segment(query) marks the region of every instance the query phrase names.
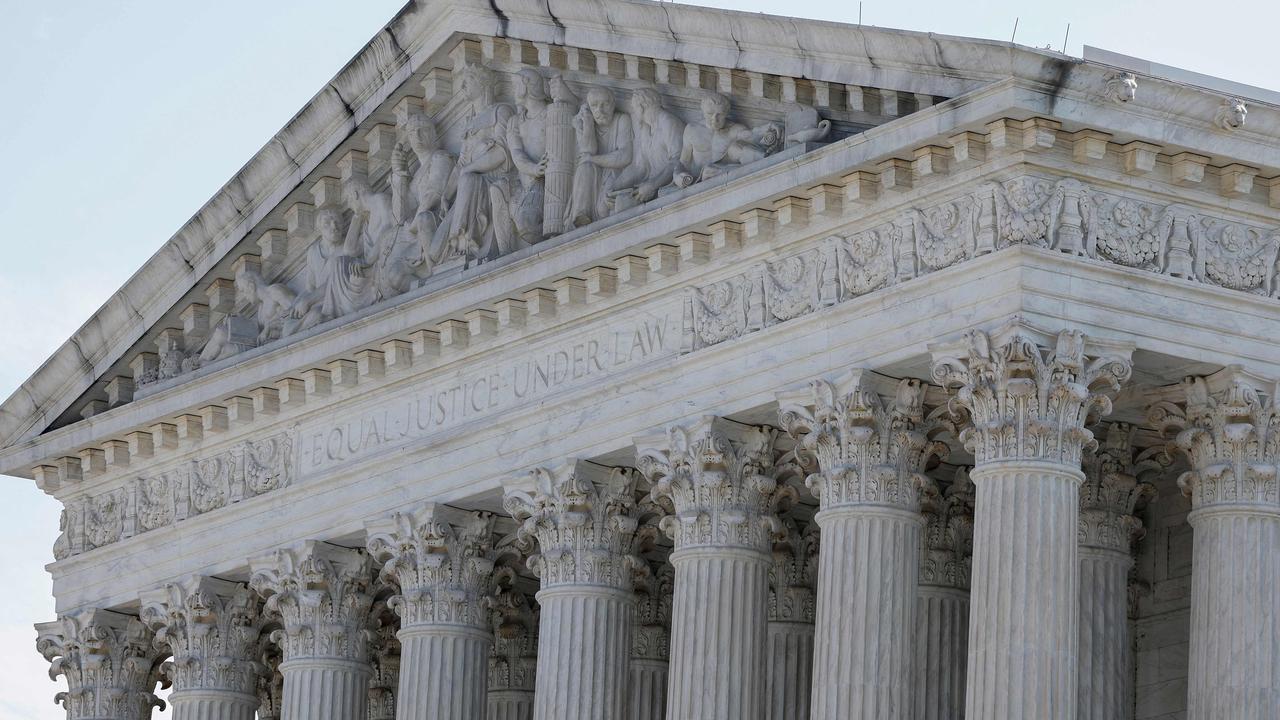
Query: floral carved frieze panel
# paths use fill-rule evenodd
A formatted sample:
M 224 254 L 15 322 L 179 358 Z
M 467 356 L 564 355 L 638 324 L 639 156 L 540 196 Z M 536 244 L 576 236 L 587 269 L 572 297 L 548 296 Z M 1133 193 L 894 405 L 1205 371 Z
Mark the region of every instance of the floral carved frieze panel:
M 249 440 L 215 454 L 192 459 L 145 477 L 138 477 L 113 490 L 69 501 L 63 511 L 59 536 L 54 545 L 54 557 L 60 560 L 154 530 L 288 486 L 293 480 L 296 444 L 293 433 L 281 433 L 257 440 Z
M 1183 204 L 1163 204 L 1093 187 L 1074 179 L 1056 180 L 1027 176 L 986 184 L 973 193 L 935 205 L 907 209 L 889 221 L 858 232 L 828 237 L 816 248 L 761 263 L 744 273 L 687 290 L 683 349 L 688 351 L 714 345 L 743 335 L 1013 245 L 1028 245 L 1256 295 L 1280 298 L 1280 229 L 1256 226 L 1212 216 Z

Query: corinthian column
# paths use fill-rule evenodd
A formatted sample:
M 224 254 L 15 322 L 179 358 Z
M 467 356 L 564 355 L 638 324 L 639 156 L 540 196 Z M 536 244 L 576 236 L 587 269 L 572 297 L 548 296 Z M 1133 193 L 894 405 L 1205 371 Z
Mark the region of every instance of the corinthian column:
M 970 604 L 969 593 L 975 490 L 966 468 L 958 468 L 953 481 L 941 493 L 931 483 L 922 497 L 922 514 L 925 519 L 920 568 L 915 630 L 915 685 L 912 718 L 916 720 L 958 720 L 964 716 Z
M 1163 430 L 1178 430 L 1173 444 L 1190 460 L 1191 470 L 1178 479 L 1180 488 L 1191 497 L 1192 511 L 1187 518 L 1194 531 L 1190 633 L 1188 720 L 1259 720 L 1276 717 L 1280 702 L 1280 541 L 1280 408 L 1277 404 L 1280 386 L 1267 385 L 1267 398 L 1243 374 L 1230 371 L 1213 378 L 1193 378 L 1185 384 L 1185 402 L 1156 404 L 1151 420 Z
M 815 522 L 802 525 L 792 517 L 782 521 L 782 531 L 774 540 L 769 578 L 768 616 L 766 652 L 767 659 L 765 720 L 808 720 L 810 716 L 814 645 L 815 595 L 818 555 L 818 528 Z
M 1079 513 L 1080 627 L 1078 711 L 1080 720 L 1127 720 L 1133 717 L 1133 667 L 1129 622 L 1129 572 L 1134 564 L 1130 545 L 1142 535 L 1142 521 L 1134 514 L 1137 503 L 1155 496 L 1154 486 L 1140 482 L 1137 476 L 1140 465 L 1160 466 L 1148 454 L 1136 463 L 1132 443 L 1133 427 L 1124 423 L 1113 423 L 1106 426 L 1106 436 L 1098 447 L 1086 453 L 1083 459 L 1085 480 L 1081 488 Z
M 109 611 L 89 609 L 62 616 L 56 621 L 37 624 L 37 649 L 51 664 L 49 674 L 52 680 L 65 675 L 69 690 L 57 694 L 54 700 L 65 708 L 67 720 L 148 720 L 153 707 L 165 708 L 165 704 L 152 692 L 158 681 L 158 663 L 160 655 L 153 643 L 153 634 L 138 618 Z
M 372 673 L 369 686 L 368 720 L 396 720 L 396 698 L 398 691 L 400 672 L 400 643 L 396 633 L 398 624 L 394 611 L 384 601 L 377 601 L 371 610 L 370 637 L 370 658 Z
M 919 491 L 926 481 L 921 471 L 932 456 L 946 452 L 946 445 L 930 440 L 923 411 L 924 388 L 917 380 L 900 380 L 894 398 L 886 403 L 873 385 L 885 381 L 868 372 L 854 371 L 837 385 L 823 380 L 813 382 L 810 392 L 781 395 L 779 399 L 782 422 L 807 452 L 816 458 L 819 471 L 806 479 L 810 489 L 819 499 L 821 508 L 815 519 L 821 529 L 824 552 L 819 554 L 818 588 L 812 712 L 814 720 L 905 720 L 910 709 L 914 652 L 913 637 L 922 518 L 919 511 Z
M 388 519 L 367 524 L 368 549 L 383 566 L 380 577 L 399 586 L 400 593 L 388 603 L 401 616 L 401 655 L 396 717 L 400 720 L 483 720 L 486 709 L 486 671 L 492 641 L 485 598 L 492 571 L 492 515 L 466 512 L 431 503 L 412 513 L 396 513 Z
M 966 717 L 985 720 L 1076 720 L 1079 630 L 1079 574 L 1077 544 L 1081 450 L 1093 437 L 1085 427 L 1095 416 L 1109 414 L 1112 405 L 1105 392 L 1114 392 L 1131 375 L 1126 348 L 1113 348 L 1114 355 L 1095 360 L 1099 347 L 1087 347 L 1081 332 L 1062 332 L 1055 339 L 1013 324 L 996 333 L 970 332 L 962 344 L 934 348 L 934 378 L 946 387 L 959 387 L 952 404 L 966 426 L 960 437 L 976 459 L 971 476 L 977 488 L 971 606 Z
M 689 427 L 672 427 L 666 435 L 636 440 L 641 470 L 653 481 L 652 500 L 668 504 L 673 514 L 663 519 L 661 527 L 676 544 L 671 559 L 675 572 L 667 720 L 760 720 L 764 718 L 768 581 L 772 532 L 778 522 L 772 508 L 776 491 L 774 429 L 743 425 L 707 416 Z
M 665 720 L 666 712 L 670 645 L 670 633 L 674 569 L 664 561 L 658 568 L 649 563 L 637 573 L 635 582 L 636 606 L 631 652 L 628 720 Z
M 494 575 L 502 577 L 492 604 L 491 617 L 494 639 L 493 650 L 489 660 L 488 685 L 488 720 L 533 720 L 538 643 L 537 614 L 523 591 L 515 587 L 515 575 L 509 569 L 503 568 Z
M 206 577 L 194 577 L 142 595 L 141 617 L 156 633 L 156 643 L 169 649 L 174 659 L 170 676 L 173 688 L 169 698 L 174 720 L 253 720 L 259 703 L 256 691 L 258 672 L 255 659 L 261 627 L 258 598 L 246 585 Z
M 534 491 L 508 490 L 504 505 L 521 524 L 519 536 L 540 549 L 526 564 L 541 580 L 539 641 L 534 720 L 620 720 L 624 718 L 634 602 L 630 578 L 639 561 L 634 555 L 636 520 L 634 478 L 632 472 L 575 460 L 551 470 L 540 469 L 533 471 Z
M 252 575 L 249 585 L 266 598 L 265 612 L 281 617 L 283 628 L 272 632 L 272 640 L 283 647 L 283 660 L 279 667 L 283 680 L 281 720 L 367 720 L 367 700 L 371 668 L 368 660 L 367 625 L 372 598 L 368 592 L 373 570 L 369 557 L 363 552 L 316 541 L 308 541 L 251 561 Z

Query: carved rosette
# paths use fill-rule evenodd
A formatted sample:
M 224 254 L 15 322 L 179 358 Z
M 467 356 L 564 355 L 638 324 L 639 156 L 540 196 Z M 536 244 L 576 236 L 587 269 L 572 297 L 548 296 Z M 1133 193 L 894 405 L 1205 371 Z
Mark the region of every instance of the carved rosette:
M 535 489 L 532 493 L 519 490 L 509 490 L 504 500 L 505 509 L 521 524 L 517 534 L 529 546 L 535 539 L 540 552 L 530 555 L 526 564 L 541 580 L 543 589 L 560 585 L 597 585 L 630 591 L 632 570 L 639 561 L 635 556 L 637 517 L 634 472 L 628 469 L 604 467 L 583 461 L 572 461 L 553 469 L 539 468 L 531 472 Z
M 488 617 L 483 603 L 493 570 L 492 545 L 493 518 L 491 514 L 466 512 L 431 503 L 413 513 L 396 513 L 391 518 L 368 524 L 368 550 L 382 564 L 381 578 L 400 587 L 400 593 L 388 603 L 402 617 L 403 627 L 429 624 L 453 624 L 488 629 Z
M 777 466 L 776 429 L 764 426 L 748 426 L 708 415 L 688 427 L 672 426 L 664 436 L 637 439 L 639 469 L 653 484 L 649 500 L 668 509 L 670 513 L 659 523 L 662 531 L 674 540 L 677 550 L 701 546 L 743 547 L 769 554 L 772 535 L 779 525 L 775 510 L 780 496 L 793 492 L 788 488 L 779 489 L 776 477 L 780 470 Z
M 956 470 L 955 479 L 941 493 L 931 481 L 922 499 L 921 512 L 925 519 L 919 579 L 919 584 L 967 590 L 970 586 L 976 489 L 965 467 Z
M 1136 458 L 1132 442 L 1134 427 L 1126 423 L 1107 423 L 1104 440 L 1097 448 L 1085 454 L 1083 465 L 1085 480 L 1080 490 L 1079 546 L 1113 550 L 1128 554 L 1132 543 L 1143 535 L 1142 520 L 1134 514 L 1138 504 L 1153 499 L 1156 493 L 1154 485 L 1139 479 L 1138 474 L 1169 467 L 1168 455 L 1160 448 L 1144 452 Z
M 790 517 L 782 520 L 782 530 L 774 539 L 772 551 L 772 563 L 769 576 L 768 618 L 770 622 L 791 622 L 812 624 L 815 618 L 816 604 L 815 591 L 818 569 L 819 531 L 818 524 L 811 522 L 802 524 Z
M 396 693 L 399 683 L 401 646 L 396 634 L 399 624 L 394 612 L 386 602 L 380 601 L 373 605 L 370 615 L 370 661 L 372 669 L 369 685 L 368 720 L 394 720 L 396 708 Z
M 225 690 L 248 696 L 255 696 L 260 667 L 255 658 L 262 627 L 259 598 L 245 585 L 206 577 L 193 577 L 183 582 L 171 584 L 142 596 L 141 619 L 155 631 L 155 643 L 173 653 L 169 673 L 176 692 L 196 689 Z
M 634 588 L 636 599 L 636 611 L 632 631 L 631 658 L 666 661 L 670 658 L 670 633 L 674 585 L 674 567 L 666 562 L 656 564 L 647 562 L 636 572 Z
M 160 679 L 159 652 L 154 643 L 154 634 L 139 618 L 108 611 L 90 609 L 63 616 L 57 621 L 37 624 L 37 649 L 50 663 L 49 677 L 55 680 L 60 675 L 67 677 L 68 691 L 56 694 L 55 701 L 65 709 L 69 720 L 97 718 L 148 718 L 153 707 L 164 708 L 165 704 L 152 692 Z
M 1038 461 L 1079 468 L 1083 446 L 1093 444 L 1093 434 L 1085 427 L 1096 417 L 1111 413 L 1111 397 L 1131 375 L 1131 362 L 1123 353 L 1099 356 L 1086 350 L 1086 337 L 1078 331 L 1061 331 L 1052 350 L 1042 346 L 1032 333 L 1014 324 L 992 334 L 977 329 L 966 334 L 964 348 L 951 355 L 951 349 L 935 351 L 933 379 L 946 388 L 959 387 L 951 402 L 953 413 L 966 425 L 959 438 L 974 455 L 978 466 L 1003 461 Z
M 873 374 L 858 369 L 836 384 L 823 380 L 813 381 L 810 391 L 780 395 L 780 421 L 790 435 L 797 438 L 803 451 L 817 460 L 819 472 L 809 475 L 805 482 L 825 510 L 843 506 L 884 505 L 915 511 L 919 508 L 920 489 L 928 482 L 922 471 L 933 456 L 946 456 L 948 446 L 932 437 L 947 427 L 932 417 L 926 419 L 923 404 L 925 387 L 917 380 L 900 380 L 894 399 L 885 402 L 873 386 Z
M 365 663 L 368 657 L 368 615 L 373 600 L 369 592 L 372 575 L 372 563 L 367 553 L 316 541 L 307 541 L 295 548 L 278 550 L 270 555 L 253 560 L 250 587 L 266 598 L 265 613 L 280 615 L 284 627 L 273 632 L 270 639 L 282 646 L 285 661 L 307 658 L 335 658 Z
M 526 594 L 511 584 L 514 579 L 514 575 L 509 575 L 493 597 L 491 604 L 490 617 L 494 640 L 488 666 L 488 688 L 489 692 L 510 690 L 534 692 L 535 688 L 538 646 L 538 616 Z
M 1185 381 L 1185 401 L 1181 403 L 1159 402 L 1150 411 L 1150 421 L 1165 434 L 1172 436 L 1172 445 L 1189 459 L 1191 467 L 1177 482 L 1196 510 L 1233 505 L 1253 505 L 1272 510 L 1280 510 L 1280 494 L 1277 487 L 1280 462 L 1280 411 L 1277 407 L 1277 388 L 1266 397 L 1242 377 L 1232 377 L 1225 389 L 1213 393 L 1206 378 L 1196 377 Z

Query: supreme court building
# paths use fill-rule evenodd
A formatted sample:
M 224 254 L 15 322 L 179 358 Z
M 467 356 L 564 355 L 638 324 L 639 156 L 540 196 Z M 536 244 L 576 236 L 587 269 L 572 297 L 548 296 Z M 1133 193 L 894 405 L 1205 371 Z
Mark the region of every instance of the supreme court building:
M 71 720 L 145 720 L 163 684 L 178 720 L 1274 720 L 1280 716 L 1280 96 L 1090 48 L 1085 59 L 1004 43 L 633 0 L 413 0 L 0 408 L 0 472 L 27 477 L 64 506 L 50 567 L 58 615 L 36 624 L 35 648 L 69 688 L 57 698 Z

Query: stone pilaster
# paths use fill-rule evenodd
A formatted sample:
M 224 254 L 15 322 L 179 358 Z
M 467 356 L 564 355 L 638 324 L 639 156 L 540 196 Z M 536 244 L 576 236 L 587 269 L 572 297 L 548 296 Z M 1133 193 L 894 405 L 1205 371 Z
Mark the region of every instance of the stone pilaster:
M 534 720 L 623 720 L 625 711 L 634 599 L 630 580 L 638 561 L 634 554 L 636 522 L 635 479 L 631 471 L 600 466 L 584 461 L 571 461 L 552 470 L 539 469 L 532 472 L 534 491 L 508 490 L 504 506 L 521 524 L 519 536 L 539 550 L 527 560 L 528 567 L 541 578 L 539 638 Z
M 55 695 L 55 701 L 65 709 L 68 720 L 145 720 L 151 716 L 152 707 L 165 707 L 153 692 L 159 679 L 158 670 L 159 653 L 153 643 L 154 637 L 150 629 L 136 617 L 103 610 L 89 609 L 62 616 L 56 621 L 37 624 L 37 649 L 50 663 L 50 678 L 65 676 L 69 690 Z
M 957 470 L 953 481 L 941 493 L 934 487 L 927 488 L 922 498 L 922 514 L 925 519 L 920 568 L 915 628 L 915 683 L 912 719 L 917 720 L 950 720 L 964 717 L 970 604 L 969 597 L 975 492 L 967 467 Z
M 1255 382 L 1232 370 L 1213 378 L 1192 378 L 1186 382 L 1183 402 L 1157 404 L 1150 413 L 1153 424 L 1174 435 L 1174 446 L 1188 458 L 1191 469 L 1179 478 L 1179 486 L 1191 497 L 1192 511 L 1188 517 L 1194 533 L 1190 633 L 1188 720 L 1258 720 L 1275 717 L 1280 704 L 1280 506 L 1280 408 L 1276 405 L 1280 386 L 1267 385 L 1263 394 Z
M 1014 323 L 992 334 L 974 330 L 955 346 L 935 347 L 933 373 L 940 385 L 959 388 L 951 403 L 965 429 L 959 437 L 976 458 L 972 478 L 977 488 L 971 604 L 966 716 L 986 720 L 1075 720 L 1077 714 L 1079 623 L 1079 574 L 1077 544 L 1081 451 L 1093 438 L 1085 426 L 1111 410 L 1109 397 L 1131 373 L 1127 347 L 1088 346 L 1082 333 L 1065 331 L 1054 338 Z
M 810 716 L 810 696 L 812 687 L 816 600 L 815 593 L 818 559 L 818 528 L 816 523 L 800 523 L 794 518 L 788 517 L 782 521 L 782 532 L 774 539 L 769 580 L 768 617 L 766 648 L 767 663 L 765 720 L 807 720 Z
M 488 720 L 531 720 L 534 716 L 534 705 L 538 648 L 538 614 L 523 591 L 514 586 L 514 574 L 504 568 L 499 574 L 503 577 L 492 602 L 491 617 L 494 641 L 488 667 Z
M 636 605 L 631 652 L 630 680 L 628 690 L 628 720 L 664 720 L 666 716 L 667 692 L 669 678 L 670 634 L 674 581 L 674 568 L 668 563 L 664 562 L 657 566 L 649 562 L 637 572 L 635 581 Z
M 808 392 L 780 395 L 780 415 L 785 428 L 800 441 L 802 450 L 816 459 L 818 470 L 805 481 L 822 506 L 815 519 L 821 529 L 823 547 L 833 550 L 819 554 L 817 619 L 812 706 L 814 720 L 904 720 L 910 708 L 914 657 L 913 637 L 922 519 L 918 507 L 925 463 L 933 456 L 945 452 L 947 446 L 931 439 L 923 407 L 924 389 L 919 381 L 901 380 L 892 399 L 886 402 L 874 386 L 888 379 L 855 370 L 837 384 L 816 380 Z
M 779 524 L 773 510 L 775 499 L 775 429 L 742 425 L 712 416 L 686 427 L 673 427 L 664 435 L 636 440 L 641 470 L 655 483 L 650 498 L 667 506 L 672 514 L 662 520 L 662 530 L 675 541 L 671 561 L 675 569 L 667 714 L 668 720 L 760 720 L 764 717 L 766 658 L 768 579 L 772 534 Z
M 173 688 L 169 697 L 174 720 L 253 720 L 259 703 L 256 690 L 259 673 L 255 655 L 258 649 L 262 623 L 259 598 L 246 585 L 205 577 L 194 577 L 142 595 L 141 619 L 155 631 L 157 645 L 167 648 L 172 654 L 170 677 Z
M 279 669 L 283 677 L 281 720 L 366 720 L 370 671 L 367 628 L 372 598 L 369 592 L 372 576 L 372 563 L 366 553 L 317 541 L 306 541 L 293 548 L 283 549 L 251 561 L 252 575 L 249 585 L 266 598 L 265 612 L 279 616 L 284 627 L 272 633 L 272 640 L 282 646 L 283 656 Z
M 1127 720 L 1133 716 L 1133 658 L 1129 616 L 1129 577 L 1133 564 L 1131 545 L 1142 535 L 1142 524 L 1135 511 L 1139 502 L 1155 497 L 1154 485 L 1138 481 L 1139 466 L 1132 443 L 1134 428 L 1126 423 L 1108 423 L 1098 448 L 1087 451 L 1083 459 L 1085 478 L 1080 494 L 1079 554 L 1080 572 L 1080 628 L 1078 710 L 1080 720 Z M 1159 466 L 1146 455 L 1140 464 Z
M 369 551 L 383 566 L 380 577 L 399 586 L 401 592 L 388 603 L 401 616 L 401 662 L 396 717 L 400 720 L 483 720 L 486 710 L 486 670 L 492 643 L 486 599 L 492 572 L 492 515 L 462 511 L 432 503 L 413 513 L 398 513 L 385 520 L 367 524 Z
M 372 672 L 369 685 L 368 720 L 396 720 L 396 699 L 398 692 L 400 672 L 400 642 L 397 636 L 399 623 L 394 611 L 383 601 L 378 601 L 372 606 L 370 627 L 370 660 Z

